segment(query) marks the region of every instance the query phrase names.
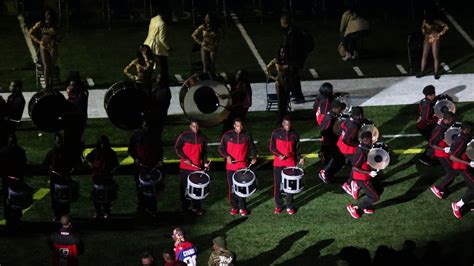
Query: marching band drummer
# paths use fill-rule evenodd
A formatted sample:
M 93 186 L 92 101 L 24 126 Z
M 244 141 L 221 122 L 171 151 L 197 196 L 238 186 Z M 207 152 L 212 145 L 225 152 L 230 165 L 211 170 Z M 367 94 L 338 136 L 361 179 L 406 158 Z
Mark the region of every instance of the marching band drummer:
M 252 165 L 256 163 L 257 159 L 257 154 L 256 147 L 251 134 L 244 130 L 243 122 L 238 118 L 236 118 L 233 125 L 234 129 L 225 133 L 222 137 L 218 150 L 221 156 L 226 159 L 226 172 L 228 184 L 228 193 L 229 203 L 231 207 L 230 214 L 235 215 L 240 212 L 241 216 L 246 216 L 248 212 L 245 199 L 236 195 L 233 191 L 233 180 L 232 178 L 234 173 L 239 170 L 247 167 L 248 156 L 252 157 L 250 164 Z
M 109 138 L 105 136 L 100 136 L 97 142 L 96 148 L 91 151 L 86 157 L 88 163 L 92 170 L 92 177 L 94 185 L 103 185 L 108 183 L 117 186 L 113 180 L 113 172 L 119 164 L 115 151 L 111 148 Z M 93 198 L 95 208 L 96 212 L 94 218 L 102 217 L 106 219 L 110 216 L 111 208 L 111 202 L 98 202 L 97 199 Z
M 201 205 L 201 200 L 190 200 L 186 198 L 185 192 L 187 184 L 187 178 L 190 173 L 205 168 L 209 168 L 209 163 L 207 163 L 207 137 L 200 131 L 198 121 L 192 120 L 189 125 L 190 130 L 182 132 L 178 137 L 175 144 L 175 151 L 180 160 L 180 197 L 183 211 L 188 211 L 192 202 L 192 207 L 191 211 L 200 217 L 204 212 Z
M 438 122 L 439 118 L 435 115 L 434 111 L 434 107 L 436 103 L 437 99 L 434 85 L 429 85 L 423 88 L 423 94 L 426 96 L 420 102 L 418 106 L 418 111 L 419 115 L 417 121 L 417 126 L 418 130 L 423 137 L 429 142 L 432 133 Z M 432 146 L 427 146 L 423 154 L 418 161 L 423 164 L 428 166 L 433 163 L 433 156 L 434 152 Z
M 352 177 L 357 186 L 363 189 L 366 195 L 363 201 L 356 206 L 349 204 L 346 208 L 354 219 L 358 219 L 362 213 L 368 214 L 372 214 L 375 212 L 372 208 L 373 203 L 379 200 L 382 192 L 377 180 L 372 178 L 377 176 L 378 172 L 373 170 L 368 164 L 368 155 L 369 151 L 372 147 L 372 134 L 369 130 L 361 134 L 361 144 L 358 145 L 357 151 L 354 157 L 354 162 L 352 170 Z
M 293 167 L 297 165 L 297 161 L 300 164 L 304 164 L 304 158 L 302 158 L 299 148 L 300 136 L 292 127 L 290 116 L 284 116 L 282 123 L 282 127 L 274 130 L 271 135 L 269 148 L 270 152 L 274 154 L 273 168 L 274 182 L 274 199 L 275 205 L 274 214 L 280 214 L 284 206 L 281 184 L 282 180 L 282 176 L 281 171 L 286 167 Z M 288 192 L 285 197 L 286 201 L 286 210 L 289 215 L 295 214 L 296 210 L 293 204 L 293 199 L 294 195 Z
M 315 99 L 313 106 L 313 112 L 315 113 L 316 123 L 318 126 L 322 123 L 324 115 L 328 112 L 330 111 L 331 104 L 334 100 L 335 97 L 333 91 L 333 86 L 330 82 L 325 82 L 320 86 L 319 91 L 320 95 L 318 95 Z

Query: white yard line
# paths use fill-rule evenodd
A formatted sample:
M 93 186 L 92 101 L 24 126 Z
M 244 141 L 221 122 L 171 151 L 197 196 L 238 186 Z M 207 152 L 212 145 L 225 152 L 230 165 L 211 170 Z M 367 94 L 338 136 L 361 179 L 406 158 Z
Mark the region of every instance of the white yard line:
M 446 72 L 451 73 L 452 71 L 448 65 L 445 63 L 443 62 L 440 64 Z
M 399 64 L 396 65 L 396 66 L 399 71 L 403 74 L 406 75 L 407 73 L 407 72 L 403 66 Z
M 353 68 L 354 70 L 357 74 L 357 75 L 361 77 L 364 76 L 363 72 L 361 70 L 358 66 L 354 66 Z
M 455 28 L 469 44 L 473 49 L 474 47 L 474 41 L 466 32 L 461 26 L 454 18 L 451 14 L 447 12 L 447 10 L 439 5 L 439 1 L 436 1 L 437 4 L 446 17 L 451 23 Z
M 19 14 L 18 19 L 21 30 L 23 34 L 28 48 L 30 52 L 33 63 L 36 63 L 38 60 L 36 50 L 28 33 L 28 30 L 25 23 L 24 18 L 21 14 L 20 16 Z
M 312 68 L 310 69 L 309 70 L 309 71 L 313 77 L 313 78 L 318 79 L 319 79 L 319 75 L 316 71 L 316 70 Z
M 232 12 L 231 15 L 232 19 L 237 27 L 241 33 L 242 36 L 246 42 L 261 68 L 264 73 L 265 73 L 266 69 L 266 65 L 264 61 L 256 48 L 256 47 L 252 40 L 243 26 L 240 22 L 236 14 Z

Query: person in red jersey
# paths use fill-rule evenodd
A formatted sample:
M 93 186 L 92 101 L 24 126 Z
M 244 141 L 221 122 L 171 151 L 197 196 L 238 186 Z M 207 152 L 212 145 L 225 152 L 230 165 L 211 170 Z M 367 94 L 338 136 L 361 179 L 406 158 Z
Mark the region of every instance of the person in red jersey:
M 198 251 L 197 250 L 192 243 L 186 240 L 185 235 L 183 230 L 179 228 L 175 228 L 172 233 L 172 237 L 175 242 L 174 247 L 175 257 L 175 261 L 180 261 L 186 263 L 187 266 L 196 266 L 197 264 L 197 255 Z
M 205 168 L 209 168 L 209 164 L 207 162 L 207 137 L 200 131 L 198 121 L 191 121 L 189 125 L 190 130 L 182 132 L 177 138 L 175 146 L 175 151 L 180 159 L 180 195 L 182 208 L 185 212 L 190 208 L 192 202 L 192 207 L 191 211 L 200 216 L 204 213 L 200 200 L 190 200 L 186 198 L 185 193 L 187 182 L 187 178 L 190 173 Z
M 282 127 L 274 130 L 271 135 L 269 148 L 272 154 L 274 154 L 273 168 L 274 182 L 274 197 L 275 205 L 274 214 L 280 214 L 284 206 L 281 184 L 282 180 L 282 176 L 281 171 L 286 167 L 295 167 L 298 162 L 303 165 L 304 161 L 299 150 L 299 145 L 300 139 L 299 135 L 292 127 L 290 116 L 284 116 L 282 123 Z M 287 193 L 285 197 L 286 203 L 286 212 L 291 215 L 297 213 L 293 204 L 293 194 Z
M 51 249 L 53 253 L 52 264 L 54 266 L 75 266 L 79 265 L 78 257 L 84 253 L 84 245 L 79 235 L 72 231 L 72 226 L 70 216 L 65 215 L 60 218 L 60 221 L 63 227 L 57 232 L 53 233 L 50 237 L 48 242 Z
M 228 195 L 231 208 L 230 214 L 235 215 L 240 212 L 241 216 L 246 216 L 248 212 L 245 199 L 236 195 L 232 190 L 233 184 L 232 176 L 237 171 L 247 167 L 248 157 L 252 157 L 250 164 L 255 164 L 257 156 L 256 146 L 250 133 L 244 131 L 244 126 L 242 121 L 238 118 L 236 118 L 233 125 L 234 129 L 225 133 L 222 137 L 218 150 L 220 154 L 226 161 L 226 172 L 228 184 Z

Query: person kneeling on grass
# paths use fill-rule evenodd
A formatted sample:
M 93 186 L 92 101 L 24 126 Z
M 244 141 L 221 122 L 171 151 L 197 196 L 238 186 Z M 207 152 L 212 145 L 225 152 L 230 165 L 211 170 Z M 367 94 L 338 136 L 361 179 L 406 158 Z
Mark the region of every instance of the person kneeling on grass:
M 362 213 L 369 214 L 373 214 L 372 204 L 378 201 L 382 192 L 381 188 L 378 184 L 377 179 L 373 179 L 379 174 L 368 165 L 368 153 L 372 146 L 372 132 L 364 132 L 361 136 L 361 144 L 359 144 L 354 160 L 354 164 L 352 170 L 352 177 L 357 186 L 364 190 L 366 196 L 362 202 L 355 206 L 350 204 L 346 207 L 348 211 L 354 219 L 358 219 Z

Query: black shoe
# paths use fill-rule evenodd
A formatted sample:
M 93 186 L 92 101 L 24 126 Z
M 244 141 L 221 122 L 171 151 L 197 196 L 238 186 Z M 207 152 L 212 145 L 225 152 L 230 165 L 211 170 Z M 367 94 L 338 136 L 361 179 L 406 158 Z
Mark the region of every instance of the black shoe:
M 434 77 L 437 81 L 440 77 L 440 74 L 439 73 L 435 73 L 434 76 Z
M 427 160 L 429 159 L 426 157 L 422 157 L 417 160 L 424 165 L 429 166 L 433 165 L 432 164 L 431 160 Z
M 297 98 L 293 100 L 293 103 L 297 104 L 301 104 L 305 103 L 305 99 L 303 98 Z
M 416 78 L 420 78 L 425 76 L 425 73 L 424 72 L 420 72 L 420 73 L 416 75 Z

